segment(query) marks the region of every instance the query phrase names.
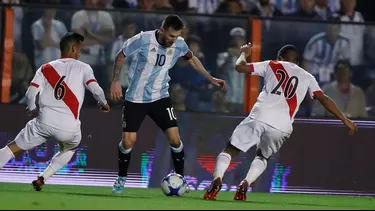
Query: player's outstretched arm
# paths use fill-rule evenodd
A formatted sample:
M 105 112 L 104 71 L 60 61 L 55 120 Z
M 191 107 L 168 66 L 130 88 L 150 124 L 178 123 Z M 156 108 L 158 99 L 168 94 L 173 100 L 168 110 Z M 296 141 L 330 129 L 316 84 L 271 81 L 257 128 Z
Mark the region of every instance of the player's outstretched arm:
M 107 101 L 105 97 L 105 94 L 103 90 L 99 85 L 97 82 L 92 82 L 94 83 L 90 83 L 87 85 L 87 89 L 93 94 L 93 96 L 98 102 L 102 107 L 106 107 L 107 103 Z
M 325 109 L 334 115 L 339 119 L 350 129 L 350 133 L 351 135 L 357 132 L 357 127 L 354 122 L 353 122 L 344 115 L 337 106 L 335 102 L 328 96 L 323 93 L 318 93 L 314 95 L 314 98 L 318 100 L 322 105 Z
M 249 43 L 242 46 L 241 47 L 241 54 L 239 58 L 237 59 L 236 64 L 235 70 L 238 72 L 243 73 L 247 73 L 251 74 L 253 71 L 252 67 L 251 69 L 251 64 L 247 63 L 246 58 L 247 58 L 251 55 L 252 47 L 251 43 Z
M 85 74 L 83 78 L 83 81 L 87 90 L 89 90 L 93 95 L 93 96 L 97 101 L 100 106 L 101 109 L 105 112 L 109 112 L 110 109 L 106 99 L 105 94 L 103 90 L 98 83 L 95 77 L 92 69 L 90 65 L 87 65 L 86 68 Z
M 251 72 L 250 64 L 247 63 L 245 58 L 248 56 L 244 53 L 246 52 L 242 52 L 239 58 L 237 59 L 235 69 L 238 72 L 243 73 L 247 73 L 251 74 L 252 70 Z
M 111 75 L 112 75 L 111 94 L 111 96 L 113 100 L 117 100 L 122 98 L 122 89 L 120 81 L 120 77 L 121 71 L 123 67 L 125 59 L 125 56 L 122 50 L 117 53 L 113 67 Z
M 192 56 L 191 59 L 188 60 L 190 65 L 198 72 L 202 75 L 209 81 L 213 84 L 221 88 L 224 92 L 227 88 L 227 86 L 225 81 L 214 77 L 209 74 L 211 73 L 208 73 L 201 62 L 196 56 Z

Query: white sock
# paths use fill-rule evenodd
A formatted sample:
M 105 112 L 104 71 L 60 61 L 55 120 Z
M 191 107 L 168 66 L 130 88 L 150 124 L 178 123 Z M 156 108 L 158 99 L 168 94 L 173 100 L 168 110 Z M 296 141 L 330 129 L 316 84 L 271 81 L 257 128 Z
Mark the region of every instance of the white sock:
M 246 177 L 246 179 L 250 186 L 250 184 L 251 184 L 263 173 L 267 166 L 267 160 L 264 158 L 258 156 L 257 155 L 251 164 L 249 171 Z
M 40 176 L 44 178 L 44 181 L 48 180 L 49 178 L 66 165 L 67 165 L 73 156 L 75 152 L 75 150 L 66 150 L 68 151 L 59 152 L 53 157 L 49 165 L 45 170 L 44 172 L 39 175 Z
M 9 161 L 10 160 L 15 157 L 15 156 L 8 146 L 3 147 L 5 148 L 0 149 L 0 169 L 2 169 Z
M 213 176 L 215 181 L 219 176 L 222 179 L 224 175 L 224 174 L 229 166 L 231 161 L 231 155 L 227 153 L 223 152 L 222 152 L 217 156 L 216 163 L 214 172 Z

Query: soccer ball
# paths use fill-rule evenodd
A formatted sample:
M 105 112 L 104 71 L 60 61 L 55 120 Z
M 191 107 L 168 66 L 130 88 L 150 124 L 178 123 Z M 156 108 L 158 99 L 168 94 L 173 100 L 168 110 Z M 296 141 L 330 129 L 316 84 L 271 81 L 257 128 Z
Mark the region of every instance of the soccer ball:
M 183 176 L 180 175 L 175 173 L 171 173 L 162 179 L 161 186 L 162 192 L 167 196 L 181 196 L 187 191 L 188 185 L 186 181 Z

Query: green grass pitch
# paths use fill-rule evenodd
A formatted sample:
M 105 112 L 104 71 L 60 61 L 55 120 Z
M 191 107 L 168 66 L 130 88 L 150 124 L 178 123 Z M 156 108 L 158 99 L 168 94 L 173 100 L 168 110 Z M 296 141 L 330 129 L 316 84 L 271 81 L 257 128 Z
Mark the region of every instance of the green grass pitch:
M 152 189 L 130 188 L 125 189 L 124 193 L 119 195 L 112 195 L 110 187 L 67 186 L 61 185 L 45 185 L 41 192 L 35 192 L 30 184 L 0 183 L 0 209 L 6 210 L 7 209 L 31 209 L 35 210 L 40 209 L 101 209 L 105 210 L 114 209 L 146 209 L 159 210 L 166 209 L 189 210 L 193 209 L 210 210 L 227 210 L 244 209 L 249 210 L 272 209 L 295 209 L 325 210 L 330 209 L 348 209 L 352 210 L 375 209 L 375 198 L 369 197 L 326 196 L 318 195 L 267 194 L 265 193 L 249 193 L 247 202 L 241 201 L 233 201 L 234 192 L 223 192 L 219 193 L 217 201 L 205 201 L 202 199 L 204 191 L 192 191 L 186 194 L 182 197 L 168 197 L 164 196 L 160 189 Z

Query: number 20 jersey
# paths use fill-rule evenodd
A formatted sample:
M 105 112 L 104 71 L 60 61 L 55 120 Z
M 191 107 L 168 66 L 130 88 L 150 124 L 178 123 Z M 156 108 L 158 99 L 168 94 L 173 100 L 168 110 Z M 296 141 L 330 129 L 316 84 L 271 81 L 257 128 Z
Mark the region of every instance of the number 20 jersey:
M 292 133 L 293 129 L 292 123 L 294 122 L 294 118 L 298 110 L 308 91 L 311 98 L 316 94 L 322 91 L 317 82 L 315 77 L 297 65 L 293 63 L 281 61 L 263 61 L 263 62 L 250 63 L 251 74 L 261 76 L 264 78 L 264 85 L 262 90 L 257 99 L 257 101 L 250 112 L 249 117 L 263 122 L 277 129 L 286 133 Z
M 90 83 L 97 83 L 97 82 L 94 76 L 92 68 L 87 64 L 71 58 L 62 58 L 50 62 L 41 66 L 37 71 L 30 85 L 39 89 L 39 113 L 37 120 L 43 123 L 56 128 L 60 128 L 65 131 L 75 131 L 80 128 L 80 122 L 79 118 L 80 112 L 84 99 L 86 88 Z

